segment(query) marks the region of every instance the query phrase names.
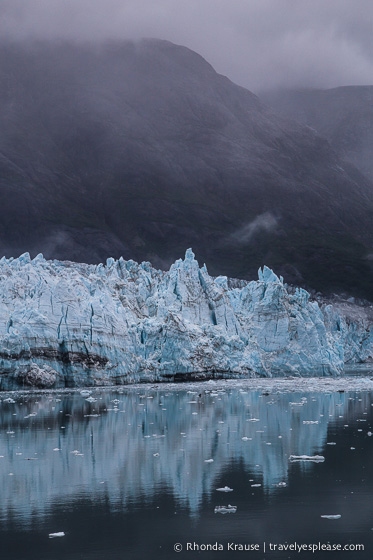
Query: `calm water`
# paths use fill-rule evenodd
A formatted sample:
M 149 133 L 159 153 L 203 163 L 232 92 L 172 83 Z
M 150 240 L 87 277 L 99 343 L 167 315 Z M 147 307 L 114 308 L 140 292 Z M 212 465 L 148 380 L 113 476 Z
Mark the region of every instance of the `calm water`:
M 373 436 L 367 435 L 373 428 L 372 392 L 358 390 L 345 392 L 305 390 L 297 393 L 269 384 L 266 389 L 221 382 L 183 386 L 144 387 L 116 390 L 93 390 L 93 403 L 77 392 L 1 395 L 0 464 L 1 489 L 0 512 L 0 558 L 23 560 L 85 559 L 94 560 L 193 558 L 322 559 L 338 558 L 369 560 L 373 557 Z M 269 551 L 270 544 L 364 544 L 365 551 L 343 552 L 309 552 Z M 187 543 L 223 545 L 224 551 L 186 551 Z M 259 551 L 241 552 L 227 550 L 228 543 L 259 544 Z M 325 456 L 325 462 L 290 462 L 290 455 L 316 455 Z M 237 512 L 224 515 L 213 512 L 216 505 L 237 505 Z M 49 539 L 49 533 L 64 531 L 65 537 Z M 181 553 L 174 552 L 174 543 L 180 543 L 184 549 Z M 226 493 L 215 490 L 228 485 L 234 491 Z M 342 516 L 336 520 L 320 518 L 331 514 Z M 16 402 L 5 402 L 9 396 Z

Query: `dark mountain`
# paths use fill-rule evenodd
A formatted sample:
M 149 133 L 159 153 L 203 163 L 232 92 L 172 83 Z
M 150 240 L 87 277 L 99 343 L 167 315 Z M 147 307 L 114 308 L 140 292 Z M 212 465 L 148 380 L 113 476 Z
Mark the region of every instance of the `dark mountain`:
M 327 138 L 340 157 L 353 164 L 372 181 L 373 178 L 373 86 L 348 86 L 325 90 L 312 89 L 300 90 L 283 90 L 264 94 L 260 97 L 283 116 L 293 118 L 299 122 L 310 126 Z
M 150 40 L 135 44 L 129 43 L 92 46 L 41 43 L 27 44 L 1 44 L 0 58 L 0 252 L 10 256 L 29 250 L 32 255 L 42 251 L 46 257 L 98 263 L 109 255 L 151 261 L 157 266 L 167 266 L 190 245 L 211 273 L 246 278 L 255 277 L 257 268 L 265 263 L 284 275 L 286 280 L 324 291 L 343 291 L 373 299 L 372 282 L 373 185 L 352 166 L 341 161 L 325 139 L 308 128 L 275 115 L 253 94 L 220 75 L 198 54 L 168 42 Z

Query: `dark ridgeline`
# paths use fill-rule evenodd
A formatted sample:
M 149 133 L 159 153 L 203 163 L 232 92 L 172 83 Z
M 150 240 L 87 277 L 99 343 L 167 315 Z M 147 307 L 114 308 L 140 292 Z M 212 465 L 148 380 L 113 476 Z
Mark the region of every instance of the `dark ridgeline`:
M 206 261 L 210 273 L 245 278 L 255 278 L 257 268 L 265 263 L 288 281 L 325 291 L 343 291 L 372 299 L 373 184 L 349 163 L 342 161 L 326 140 L 307 127 L 273 114 L 255 95 L 218 74 L 202 57 L 186 48 L 165 41 L 149 40 L 137 44 L 127 43 L 98 46 L 44 43 L 0 45 L 0 253 L 15 257 L 26 250 L 55 258 L 97 263 L 109 256 L 148 260 L 162 269 L 184 254 L 186 247 L 193 247 L 200 262 Z

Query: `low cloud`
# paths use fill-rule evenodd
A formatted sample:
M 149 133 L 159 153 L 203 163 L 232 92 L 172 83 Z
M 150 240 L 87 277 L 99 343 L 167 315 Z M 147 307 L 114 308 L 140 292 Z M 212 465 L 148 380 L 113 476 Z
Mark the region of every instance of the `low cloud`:
M 266 212 L 257 216 L 251 221 L 245 225 L 241 227 L 230 235 L 227 241 L 230 244 L 246 245 L 250 243 L 256 235 L 264 231 L 269 232 L 273 231 L 277 228 L 278 224 L 278 219 L 270 212 Z
M 146 37 L 166 39 L 192 48 L 206 58 L 216 69 L 238 83 L 256 92 L 272 88 L 287 87 L 330 87 L 355 84 L 371 84 L 373 80 L 373 47 L 372 34 L 373 4 L 370 0 L 314 0 L 307 2 L 295 0 L 64 0 L 0 0 L 0 36 L 17 40 L 30 39 L 65 39 L 77 41 L 101 41 L 109 39 L 136 39 Z

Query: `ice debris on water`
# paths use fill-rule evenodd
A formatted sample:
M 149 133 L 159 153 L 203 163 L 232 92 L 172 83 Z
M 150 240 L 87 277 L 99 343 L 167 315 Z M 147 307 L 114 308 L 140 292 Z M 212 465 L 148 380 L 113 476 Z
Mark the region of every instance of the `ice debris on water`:
M 291 463 L 292 462 L 306 461 L 317 462 L 323 462 L 325 461 L 325 457 L 320 455 L 309 456 L 305 455 L 295 456 L 297 455 L 290 455 L 289 459 Z
M 332 515 L 321 515 L 321 518 L 330 519 L 340 519 L 341 517 L 341 515 L 339 514 L 336 514 Z
M 51 533 L 49 534 L 49 538 L 53 538 L 64 537 L 65 535 L 65 533 L 63 532 L 57 532 L 55 533 Z
M 237 509 L 237 506 L 233 506 L 229 504 L 226 506 L 216 506 L 214 510 L 214 513 L 219 513 L 223 514 L 232 513 L 236 513 Z
M 217 491 L 222 492 L 231 492 L 234 490 L 228 486 L 224 486 L 226 487 L 218 488 L 216 489 Z
M 214 459 L 208 459 L 203 462 L 207 463 L 211 463 L 214 462 Z

